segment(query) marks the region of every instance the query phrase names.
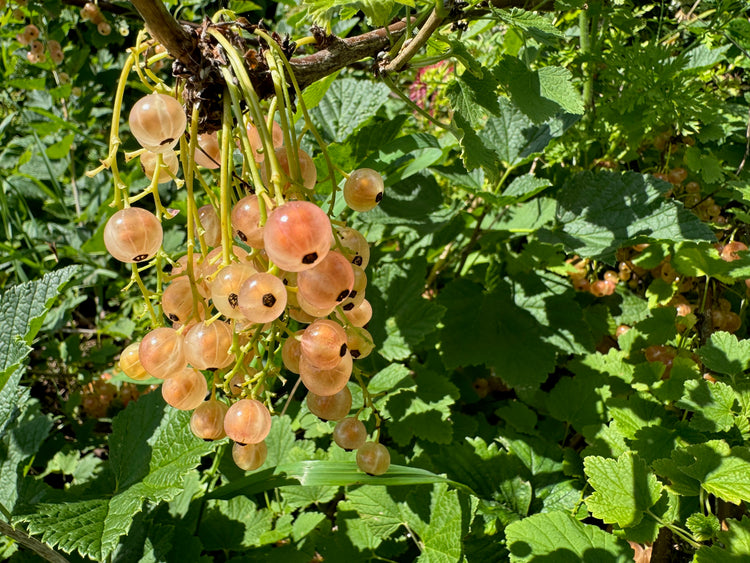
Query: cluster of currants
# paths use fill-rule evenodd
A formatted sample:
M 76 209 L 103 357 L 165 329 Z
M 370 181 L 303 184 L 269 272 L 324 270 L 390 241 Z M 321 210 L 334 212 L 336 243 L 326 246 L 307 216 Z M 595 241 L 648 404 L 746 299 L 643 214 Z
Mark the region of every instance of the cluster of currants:
M 107 250 L 119 261 L 135 264 L 163 257 L 174 263 L 160 297 L 161 310 L 172 326 L 159 326 L 123 351 L 119 365 L 123 372 L 136 381 L 152 377 L 164 380 L 161 389 L 165 401 L 174 408 L 193 411 L 190 426 L 196 436 L 205 440 L 233 439 L 232 457 L 242 470 L 257 469 L 267 458 L 265 440 L 271 428 L 274 384 L 295 373 L 308 391 L 307 407 L 322 420 L 338 421 L 333 438 L 343 449 L 356 450 L 359 467 L 369 474 L 384 474 L 390 463 L 389 452 L 377 440 L 368 442 L 366 427 L 357 415 L 349 417 L 353 399 L 348 386 L 356 360 L 368 356 L 375 346 L 365 326 L 373 313 L 365 295 L 370 247 L 362 234 L 340 221 L 334 221 L 314 202 L 317 171 L 310 156 L 300 149 L 291 164 L 281 127 L 273 121 L 261 132 L 253 123 L 237 124 L 234 130 L 246 135 L 263 182 L 252 188 L 248 182 L 236 182 L 237 193 L 228 206 L 216 198 L 200 208 L 194 201 L 198 251 L 190 252 L 173 261 L 160 250 L 163 236 L 160 218 L 146 209 L 126 204 L 107 221 L 103 235 Z M 143 148 L 139 164 L 153 185 L 176 178 L 181 163 L 175 148 L 187 126 L 185 110 L 175 97 L 156 92 L 140 99 L 129 112 L 130 131 Z M 342 191 L 349 208 L 362 212 L 374 208 L 383 197 L 384 179 L 373 169 L 360 169 L 348 174 Z M 185 162 L 213 170 L 228 165 L 236 177 L 232 159 L 222 154 L 222 145 L 234 153 L 238 138 L 227 143 L 216 133 L 196 135 L 194 155 L 181 155 Z M 272 181 L 283 189 L 275 191 L 266 189 Z
M 112 383 L 112 373 L 105 372 L 84 387 L 81 392 L 81 407 L 84 413 L 90 417 L 99 418 L 106 417 L 111 406 L 122 408 L 126 407 L 131 401 L 136 400 L 140 396 L 152 391 L 155 387 L 151 386 L 141 390 L 135 385 L 124 381 L 119 387 Z
M 26 55 L 28 61 L 33 64 L 38 63 L 44 63 L 46 60 L 45 45 L 40 39 L 40 31 L 37 26 L 33 24 L 29 24 L 24 27 L 23 32 L 16 35 L 16 39 L 21 45 L 30 47 Z M 50 39 L 46 41 L 46 48 L 49 52 L 50 58 L 56 65 L 61 64 L 64 59 L 63 49 L 58 41 Z
M 100 35 L 105 36 L 109 36 L 112 30 L 111 25 L 107 22 L 97 4 L 88 1 L 80 10 L 81 19 L 85 21 L 90 21 L 97 26 L 97 30 Z

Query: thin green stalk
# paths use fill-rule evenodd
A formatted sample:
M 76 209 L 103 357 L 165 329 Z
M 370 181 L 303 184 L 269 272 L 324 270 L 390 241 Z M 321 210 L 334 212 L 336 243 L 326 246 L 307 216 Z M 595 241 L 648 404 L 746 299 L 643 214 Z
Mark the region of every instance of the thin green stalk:
M 230 261 L 232 243 L 231 224 L 228 216 L 230 207 L 229 193 L 230 185 L 230 175 L 233 168 L 233 152 L 231 144 L 232 134 L 232 123 L 231 104 L 229 96 L 225 95 L 223 98 L 223 106 L 221 148 L 220 189 L 220 208 L 221 212 L 220 216 L 222 249 L 223 265 L 228 265 Z
M 443 129 L 453 134 L 456 139 L 460 139 L 460 133 L 452 124 L 445 124 L 439 121 L 422 108 L 416 104 L 397 87 L 389 77 L 385 75 L 381 77 L 383 81 L 391 90 L 395 94 L 414 111 L 438 127 Z

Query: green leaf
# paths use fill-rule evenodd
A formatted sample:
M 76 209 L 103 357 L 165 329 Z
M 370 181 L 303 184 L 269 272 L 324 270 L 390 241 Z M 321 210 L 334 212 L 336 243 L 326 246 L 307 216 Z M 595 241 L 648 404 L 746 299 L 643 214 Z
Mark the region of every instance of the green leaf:
M 358 470 L 356 462 L 338 461 L 308 460 L 281 464 L 274 468 L 250 475 L 218 488 L 206 495 L 207 498 L 228 499 L 240 495 L 249 495 L 283 486 L 336 486 L 369 485 L 413 485 L 439 483 L 443 482 L 470 492 L 466 486 L 422 469 L 392 464 L 385 474 L 378 476 L 370 476 Z
M 500 115 L 489 119 L 483 129 L 477 133 L 481 143 L 494 153 L 494 157 L 506 167 L 514 168 L 532 160 L 534 156 L 542 152 L 552 139 L 559 137 L 573 124 L 577 121 L 578 117 L 569 115 L 561 117 L 554 117 L 540 124 L 535 124 L 518 108 L 507 98 L 502 97 L 497 101 L 500 108 Z M 467 168 L 471 169 L 477 166 L 471 166 L 464 158 Z M 461 141 L 465 151 L 469 149 Z M 483 165 L 486 158 L 481 158 Z
M 64 284 L 72 278 L 78 270 L 78 266 L 68 266 L 47 274 L 41 279 L 11 287 L 0 296 L 0 368 L 0 390 L 2 390 L 9 378 L 31 351 L 30 344 L 41 327 L 44 317 Z
M 510 562 L 515 563 L 528 563 L 546 560 L 557 563 L 577 563 L 583 561 L 595 561 L 599 563 L 625 563 L 633 560 L 633 551 L 625 541 L 619 539 L 595 526 L 581 523 L 566 512 L 551 512 L 537 514 L 510 524 L 505 531 L 507 545 L 510 552 Z
M 302 96 L 306 109 L 310 111 L 317 107 L 334 81 L 338 76 L 340 71 L 337 71 L 315 82 L 303 90 Z M 294 122 L 296 122 L 304 116 L 300 105 L 294 115 Z
M 735 335 L 722 331 L 712 333 L 707 343 L 698 350 L 698 354 L 705 367 L 715 372 L 733 377 L 747 370 L 750 365 L 750 340 L 739 341 Z
M 750 501 L 750 448 L 737 446 L 732 449 L 725 441 L 717 440 L 712 440 L 705 443 L 693 445 L 686 448 L 680 469 L 683 473 L 700 481 L 703 489 L 707 492 L 737 505 L 742 501 Z
M 729 530 L 721 530 L 717 532 L 717 542 L 710 547 L 702 546 L 696 553 L 693 562 L 698 563 L 744 563 L 750 560 L 750 518 L 744 515 L 740 521 L 729 518 L 724 520 Z
M 605 405 L 606 400 L 611 396 L 610 386 L 606 384 L 606 380 L 598 374 L 587 373 L 579 374 L 574 377 L 563 377 L 550 392 L 547 398 L 547 407 L 551 415 L 559 420 L 571 423 L 579 431 L 589 425 L 600 425 L 608 422 Z
M 734 425 L 735 415 L 735 405 L 737 398 L 732 388 L 721 382 L 710 383 L 704 379 L 686 381 L 684 387 L 684 393 L 681 399 L 677 402 L 678 406 L 694 413 L 690 421 L 690 426 L 700 431 L 716 432 L 729 430 Z
M 331 141 L 341 142 L 345 140 L 375 114 L 387 99 L 390 91 L 384 84 L 347 77 L 334 81 L 330 86 L 316 108 L 310 112 L 319 130 Z
M 209 551 L 220 550 L 229 550 L 240 551 L 255 546 L 261 545 L 261 536 L 272 529 L 273 513 L 267 509 L 260 509 L 249 499 L 245 497 L 236 497 L 229 500 L 208 500 L 204 514 L 200 522 L 199 536 L 205 550 Z
M 452 563 L 461 559 L 462 549 L 462 521 L 463 515 L 457 491 L 448 488 L 448 484 L 443 483 L 434 485 L 431 497 L 429 523 L 409 519 L 415 532 L 419 535 L 422 542 L 422 553 L 416 562 L 421 563 Z
M 514 57 L 505 56 L 496 70 L 496 74 L 506 86 L 512 100 L 519 109 L 535 123 L 543 122 L 561 112 L 577 115 L 582 115 L 584 111 L 583 102 L 580 94 L 573 85 L 571 72 L 563 68 L 551 66 L 533 70 L 529 69 L 524 62 Z
M 718 518 L 712 514 L 705 515 L 701 513 L 695 513 L 687 518 L 686 525 L 697 541 L 703 542 L 714 539 L 716 535 L 721 529 L 721 524 Z
M 624 528 L 634 526 L 640 523 L 646 511 L 659 501 L 662 487 L 654 474 L 650 473 L 645 463 L 631 452 L 625 452 L 617 460 L 594 456 L 590 456 L 584 459 L 584 470 L 595 492 L 586 499 L 586 505 L 594 516 L 610 524 L 614 523 Z
M 656 241 L 715 240 L 713 232 L 694 215 L 683 208 L 681 204 L 672 200 L 665 200 L 662 194 L 663 183 L 648 175 L 643 175 L 632 172 L 619 173 L 604 171 L 596 173 L 586 171 L 572 176 L 558 193 L 557 220 L 561 230 L 551 235 L 552 240 L 563 242 L 569 251 L 583 257 L 599 259 L 611 264 L 615 264 L 615 250 L 635 242 Z
M 69 154 L 71 146 L 75 137 L 75 135 L 71 133 L 59 141 L 47 147 L 46 150 L 47 157 L 51 159 L 59 159 L 63 158 Z
M 210 452 L 217 445 L 197 439 L 189 429 L 190 413 L 167 407 L 159 393 L 151 393 L 133 402 L 113 420 L 113 430 L 110 439 L 110 466 L 116 479 L 112 495 L 104 498 L 63 503 L 39 503 L 18 517 L 18 521 L 27 522 L 29 531 L 34 534 L 41 534 L 44 541 L 69 553 L 74 550 L 85 556 L 98 560 L 106 560 L 117 546 L 121 536 L 127 533 L 134 516 L 143 509 L 144 500 L 154 503 L 171 500 L 181 492 L 185 475 L 197 466 L 202 456 Z
M 443 321 L 444 327 L 440 334 L 442 358 L 447 368 L 462 366 L 486 364 L 495 368 L 497 375 L 513 388 L 534 388 L 544 381 L 555 365 L 555 348 L 541 340 L 542 332 L 540 326 L 530 314 L 513 303 L 507 285 L 501 284 L 491 293 L 485 294 L 480 286 L 463 278 L 446 285 L 437 301 L 447 309 Z
M 555 40 L 564 37 L 563 33 L 554 26 L 550 20 L 541 15 L 518 8 L 514 8 L 510 10 L 492 10 L 494 15 L 507 24 L 521 30 L 540 43 L 549 44 L 555 44 Z
M 462 114 L 474 128 L 478 128 L 487 114 L 499 115 L 500 111 L 496 90 L 497 84 L 492 79 L 486 80 L 481 77 L 477 78 L 472 73 L 466 73 L 454 80 L 447 87 L 445 93 L 449 100 L 453 110 Z
M 671 263 L 678 272 L 686 276 L 699 277 L 709 276 L 717 279 L 725 283 L 730 284 L 737 280 L 750 277 L 750 256 L 747 252 L 740 254 L 740 258 L 732 262 L 728 262 L 722 259 L 713 244 L 703 243 L 699 244 L 687 242 L 678 245 L 672 258 Z
M 531 174 L 525 174 L 514 179 L 512 183 L 504 190 L 502 195 L 512 197 L 515 202 L 523 202 L 533 197 L 553 184 L 547 178 L 538 178 Z
M 438 443 L 451 443 L 453 434 L 452 424 L 449 419 L 452 406 L 460 394 L 457 388 L 445 377 L 424 369 L 416 371 L 413 381 L 414 386 L 410 389 L 402 389 L 388 394 L 375 404 L 389 422 L 388 433 L 398 445 L 406 445 L 412 442 L 415 437 Z
M 402 364 L 392 363 L 372 377 L 369 382 L 367 388 L 371 394 L 375 394 L 387 391 L 394 391 L 402 387 L 413 387 L 414 383 L 411 379 L 411 371 Z

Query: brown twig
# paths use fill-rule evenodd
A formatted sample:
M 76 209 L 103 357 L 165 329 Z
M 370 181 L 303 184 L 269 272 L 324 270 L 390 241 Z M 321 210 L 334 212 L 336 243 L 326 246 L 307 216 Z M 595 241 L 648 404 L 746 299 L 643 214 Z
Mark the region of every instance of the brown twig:
M 400 71 L 408 61 L 416 54 L 432 35 L 440 26 L 444 22 L 445 18 L 439 15 L 434 9 L 425 23 L 414 38 L 406 42 L 401 50 L 396 57 L 381 69 L 385 73 Z
M 11 538 L 23 546 L 27 548 L 45 560 L 54 563 L 68 563 L 67 559 L 44 543 L 29 535 L 24 531 L 18 528 L 14 528 L 4 521 L 0 520 L 0 533 Z
M 187 65 L 193 64 L 196 47 L 196 37 L 188 33 L 167 10 L 161 0 L 130 0 L 146 23 L 152 37 L 165 47 L 171 56 Z

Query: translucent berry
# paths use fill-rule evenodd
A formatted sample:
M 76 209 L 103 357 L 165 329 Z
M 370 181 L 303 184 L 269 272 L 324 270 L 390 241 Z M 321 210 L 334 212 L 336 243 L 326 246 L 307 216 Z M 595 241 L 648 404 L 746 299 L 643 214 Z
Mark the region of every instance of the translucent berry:
M 195 409 L 190 420 L 190 428 L 193 434 L 197 437 L 204 440 L 219 440 L 226 436 L 224 429 L 224 419 L 229 406 L 213 398 L 203 402 Z
M 305 331 L 297 331 L 294 335 L 287 338 L 282 347 L 282 360 L 285 367 L 294 374 L 299 374 L 300 370 L 299 366 L 301 353 L 301 343 L 299 339 Z
M 331 250 L 320 262 L 310 269 L 299 272 L 297 280 L 298 292 L 304 299 L 308 303 L 315 307 L 323 309 L 334 307 L 348 297 L 354 284 L 354 274 L 352 264 L 341 254 Z
M 317 368 L 310 363 L 303 354 L 300 360 L 300 375 L 302 382 L 308 390 L 318 395 L 325 396 L 329 396 L 339 392 L 346 386 L 352 371 L 352 358 L 348 350 L 337 366 L 332 369 L 325 370 Z
M 179 161 L 175 152 L 171 149 L 162 153 L 162 165 L 159 169 L 159 173 L 158 184 L 172 182 L 172 177 L 177 175 L 179 168 Z M 146 150 L 140 157 L 140 162 L 141 168 L 148 179 L 152 181 L 157 168 L 158 158 L 158 154 Z
M 179 371 L 164 381 L 162 385 L 162 395 L 167 404 L 179 410 L 191 410 L 195 409 L 202 404 L 208 392 L 208 389 L 205 377 L 196 369 L 186 368 Z
M 157 252 L 161 246 L 163 235 L 162 227 L 155 215 L 142 208 L 131 207 L 120 210 L 114 213 L 105 226 L 103 234 L 105 246 L 111 255 L 122 262 L 131 263 L 140 262 L 152 258 Z
M 207 246 L 212 248 L 221 245 L 221 229 L 220 220 L 216 211 L 212 205 L 208 204 L 203 206 L 198 209 L 198 217 L 200 225 L 204 231 L 203 236 Z
M 380 174 L 374 170 L 366 168 L 362 168 L 352 172 L 345 183 L 343 192 L 345 200 L 348 206 L 355 211 L 364 212 L 368 211 L 374 208 L 382 199 L 384 191 L 384 185 L 383 180 Z
M 259 401 L 252 399 L 242 399 L 231 406 L 226 415 L 224 422 L 226 434 L 231 440 L 243 444 L 256 444 L 264 440 L 270 431 L 271 423 L 271 417 L 267 408 Z
M 372 308 L 368 300 L 366 299 L 359 305 L 350 310 L 344 309 L 345 318 L 343 320 L 337 312 L 335 314 L 338 319 L 343 322 L 347 322 L 353 326 L 358 327 L 364 327 L 371 320 L 372 314 Z
M 348 451 L 358 449 L 367 441 L 367 431 L 365 425 L 359 420 L 353 417 L 349 417 L 339 420 L 334 428 L 333 435 L 334 442 L 342 448 Z
M 279 318 L 286 308 L 287 293 L 282 281 L 277 277 L 268 273 L 258 273 L 249 277 L 242 285 L 238 294 L 240 310 L 243 316 L 253 323 L 267 323 Z
M 304 150 L 300 149 L 298 153 L 298 159 L 299 177 L 293 177 L 293 173 L 290 167 L 287 151 L 285 147 L 281 147 L 275 149 L 275 155 L 282 172 L 291 180 L 296 181 L 301 181 L 302 185 L 308 190 L 312 190 L 315 186 L 317 179 L 317 170 L 311 157 Z M 261 174 L 264 184 L 268 184 L 269 176 L 269 167 L 264 165 L 261 169 Z M 287 183 L 281 189 L 286 193 L 289 189 L 291 184 Z
M 37 26 L 33 24 L 30 24 L 24 27 L 24 35 L 32 41 L 36 40 L 40 37 L 40 32 Z
M 233 263 L 219 270 L 210 286 L 211 290 L 211 297 L 214 305 L 225 317 L 233 319 L 239 319 L 243 317 L 243 314 L 239 307 L 239 295 L 240 289 L 245 281 L 257 273 L 254 267 L 247 264 Z
M 186 116 L 180 103 L 174 98 L 164 94 L 154 93 L 143 97 L 134 104 L 129 116 L 129 121 L 131 132 L 142 146 L 152 152 L 161 153 L 171 149 L 177 144 L 186 127 Z
M 330 222 L 325 212 L 313 203 L 301 201 L 292 201 L 277 208 L 270 213 L 264 228 L 263 238 L 268 256 L 279 268 L 292 272 L 299 272 L 314 267 L 328 254 L 332 241 L 332 234 Z
M 97 24 L 97 30 L 99 34 L 103 36 L 107 36 L 110 35 L 112 29 L 110 24 L 107 22 L 102 21 Z
M 161 379 L 167 379 L 186 367 L 187 363 L 184 352 L 183 337 L 175 329 L 167 327 L 160 327 L 149 332 L 142 340 L 139 346 L 139 358 L 142 366 L 152 376 Z
M 194 299 L 192 283 L 186 275 L 175 280 L 167 286 L 162 295 L 162 309 L 164 313 L 172 322 L 181 323 L 185 323 L 192 319 L 196 321 L 205 318 L 205 308 L 199 295 Z
M 385 473 L 388 469 L 390 465 L 390 455 L 386 447 L 381 444 L 373 442 L 367 442 L 357 449 L 356 461 L 360 470 L 371 475 L 380 475 Z
M 374 350 L 374 343 L 371 334 L 364 328 L 350 327 L 346 329 L 347 339 L 347 346 L 353 359 L 361 359 L 367 357 Z
M 742 257 L 737 252 L 747 251 L 748 247 L 744 243 L 737 241 L 731 241 L 724 246 L 721 251 L 720 255 L 722 259 L 729 262 L 737 260 Z
M 324 420 L 332 421 L 336 421 L 345 417 L 351 409 L 352 401 L 352 396 L 347 386 L 340 391 L 332 396 L 320 396 L 309 392 L 306 398 L 306 403 L 311 413 Z
M 219 168 L 221 160 L 221 151 L 216 132 L 209 134 L 199 134 L 197 140 L 198 145 L 196 148 L 194 156 L 195 163 L 208 169 L 215 169 Z
M 245 471 L 252 471 L 262 466 L 265 462 L 267 455 L 267 448 L 264 440 L 256 444 L 248 444 L 234 443 L 232 450 L 232 456 L 235 463 L 239 468 Z
M 231 327 L 227 324 L 218 320 L 208 324 L 202 321 L 193 326 L 185 335 L 184 339 L 186 359 L 190 365 L 201 370 L 225 368 L 235 361 L 235 357 L 231 350 L 233 335 Z
M 259 206 L 259 198 L 255 195 L 248 195 L 238 201 L 233 208 L 231 214 L 231 224 L 238 238 L 247 245 L 253 248 L 264 248 L 263 228 L 260 224 L 261 216 Z
M 265 155 L 260 135 L 256 127 L 251 123 L 249 121 L 246 127 L 248 138 L 255 160 L 259 163 L 264 161 Z M 278 123 L 274 121 L 272 127 L 272 142 L 275 149 L 281 147 L 283 144 L 283 133 L 281 128 Z
M 301 340 L 301 353 L 311 365 L 319 369 L 329 370 L 336 367 L 347 352 L 347 336 L 345 330 L 334 321 L 326 319 L 320 319 L 315 321 L 304 330 Z
M 370 251 L 369 244 L 363 235 L 358 231 L 349 227 L 339 227 L 337 231 L 341 245 L 343 248 L 343 253 L 351 263 L 364 269 L 367 267 L 370 257 Z
M 127 346 L 122 352 L 119 361 L 119 367 L 129 378 L 140 381 L 141 380 L 148 379 L 150 376 L 140 362 L 139 357 L 139 342 L 134 342 Z

